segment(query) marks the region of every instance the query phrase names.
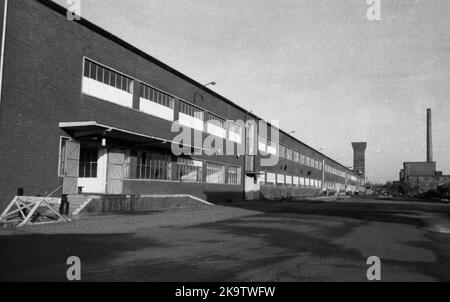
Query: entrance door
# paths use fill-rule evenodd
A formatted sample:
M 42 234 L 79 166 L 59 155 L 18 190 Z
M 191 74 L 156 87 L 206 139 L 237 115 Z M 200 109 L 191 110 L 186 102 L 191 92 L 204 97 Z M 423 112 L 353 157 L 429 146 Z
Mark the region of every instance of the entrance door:
M 65 165 L 64 166 L 63 193 L 65 195 L 77 194 L 78 190 L 79 163 L 80 155 L 80 143 L 71 141 L 66 141 Z
M 98 148 L 97 146 L 83 145 L 80 152 L 80 169 L 78 181 L 78 185 L 82 190 L 83 193 L 105 193 L 106 178 L 107 160 L 107 153 L 105 148 Z
M 113 149 L 108 152 L 108 157 L 107 180 L 107 194 L 122 194 L 123 190 L 124 169 L 125 163 L 125 151 L 118 149 Z

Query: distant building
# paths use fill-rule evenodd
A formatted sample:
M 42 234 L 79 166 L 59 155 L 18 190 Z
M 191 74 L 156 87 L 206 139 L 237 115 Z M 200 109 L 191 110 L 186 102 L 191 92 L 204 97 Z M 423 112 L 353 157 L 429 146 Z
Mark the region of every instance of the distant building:
M 445 175 L 440 171 L 436 171 L 436 162 L 404 162 L 404 167 L 400 172 L 400 182 L 409 184 L 413 188 L 415 188 L 421 191 L 427 191 L 433 189 L 437 189 L 437 187 L 445 184 L 450 182 L 450 175 Z
M 365 152 L 367 147 L 367 143 L 365 142 L 353 142 L 352 145 L 354 152 L 354 166 L 353 166 L 355 173 L 363 177 L 365 177 Z
M 445 175 L 440 171 L 436 171 L 436 162 L 433 161 L 432 140 L 432 122 L 431 109 L 427 109 L 427 162 L 403 162 L 403 168 L 399 174 L 400 183 L 406 183 L 411 186 L 411 187 L 420 191 L 427 191 L 432 189 L 436 189 L 440 186 L 445 184 L 450 183 L 450 175 Z

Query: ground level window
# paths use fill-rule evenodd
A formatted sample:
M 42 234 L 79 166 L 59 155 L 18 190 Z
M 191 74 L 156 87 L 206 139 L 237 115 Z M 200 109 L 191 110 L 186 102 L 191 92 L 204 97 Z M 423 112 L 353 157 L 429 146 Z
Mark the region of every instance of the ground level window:
M 97 178 L 98 156 L 98 148 L 81 147 L 80 152 L 79 176 L 81 178 Z
M 265 183 L 266 185 L 266 172 L 262 171 L 259 171 L 258 179 L 259 183 L 264 185 Z
M 182 182 L 202 182 L 203 162 L 194 160 L 179 158 L 178 161 L 178 180 Z
M 172 180 L 172 165 L 170 156 L 156 153 L 138 151 L 137 154 L 136 179 L 157 180 Z
M 277 174 L 276 177 L 277 186 L 278 185 L 284 185 L 285 183 L 285 175 L 281 174 Z
M 285 178 L 285 182 L 287 186 L 292 186 L 293 182 L 293 178 L 292 176 L 288 176 L 288 174 Z
M 228 172 L 228 184 L 240 185 L 241 183 L 241 168 L 239 167 L 229 167 Z
M 225 165 L 212 163 L 207 163 L 207 175 L 206 182 L 209 183 L 216 183 L 221 184 L 225 183 Z
M 269 173 L 268 171 L 267 175 L 266 184 L 271 185 L 275 185 L 276 181 L 276 174 L 274 173 Z

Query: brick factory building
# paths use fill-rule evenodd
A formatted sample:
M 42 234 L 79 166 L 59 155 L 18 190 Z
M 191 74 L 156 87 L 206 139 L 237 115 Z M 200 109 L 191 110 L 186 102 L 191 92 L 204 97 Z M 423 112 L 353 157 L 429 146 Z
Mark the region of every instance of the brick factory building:
M 400 183 L 407 183 L 412 189 L 424 192 L 434 189 L 436 189 L 440 186 L 450 183 L 450 175 L 443 175 L 443 172 L 437 170 L 436 163 L 433 159 L 432 132 L 432 114 L 431 109 L 427 109 L 427 162 L 404 162 L 403 167 L 399 174 Z
M 275 129 L 269 123 L 263 132 L 258 117 L 208 88 L 86 20 L 68 21 L 65 8 L 47 0 L 32 0 L 10 1 L 0 0 L 2 42 L 0 112 L 0 208 L 4 208 L 17 193 L 17 188 L 24 188 L 26 195 L 45 196 L 56 191 L 56 195 L 77 193 L 127 195 L 152 194 L 188 194 L 215 202 L 248 199 L 271 198 L 275 187 L 283 195 L 315 195 L 325 191 L 356 191 L 363 183 L 363 177 L 281 130 L 278 138 L 272 137 Z M 223 141 L 228 150 L 218 150 L 224 153 L 244 146 L 246 154 L 207 156 L 203 145 L 182 143 L 182 147 L 196 152 L 189 156 L 175 156 L 172 150 L 177 134 L 171 131 L 174 121 L 193 130 L 193 134 L 201 137 L 203 142 L 210 134 Z M 275 166 L 261 166 L 261 160 L 274 155 L 281 156 Z M 257 121 L 256 126 L 246 121 Z

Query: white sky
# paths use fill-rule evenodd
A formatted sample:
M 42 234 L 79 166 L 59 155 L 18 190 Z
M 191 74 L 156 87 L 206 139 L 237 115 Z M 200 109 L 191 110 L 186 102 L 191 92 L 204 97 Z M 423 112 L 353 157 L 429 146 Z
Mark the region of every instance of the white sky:
M 367 141 L 367 176 L 373 181 L 396 180 L 403 161 L 426 161 L 426 107 L 433 108 L 434 136 L 434 157 L 440 170 L 450 175 L 450 0 L 381 0 L 381 22 L 371 22 L 366 19 L 367 0 L 132 0 L 82 0 L 82 16 L 202 83 L 219 82 L 212 89 L 267 120 L 280 120 L 281 128 L 289 132 L 296 131 L 296 137 L 347 166 L 352 166 L 352 141 Z M 54 0 L 62 5 L 67 0 Z

